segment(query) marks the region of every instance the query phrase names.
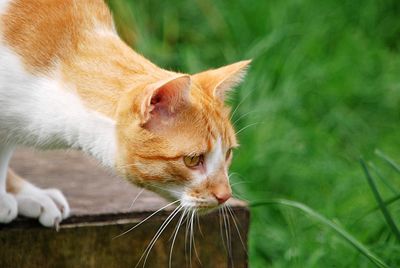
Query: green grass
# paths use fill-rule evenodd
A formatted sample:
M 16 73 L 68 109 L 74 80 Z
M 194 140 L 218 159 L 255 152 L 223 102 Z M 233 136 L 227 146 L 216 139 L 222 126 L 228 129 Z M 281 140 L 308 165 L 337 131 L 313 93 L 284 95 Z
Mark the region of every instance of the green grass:
M 236 152 L 232 169 L 235 192 L 240 196 L 251 201 L 285 198 L 305 204 L 356 239 L 363 246 L 391 267 L 400 264 L 400 244 L 382 213 L 383 205 L 394 224 L 400 223 L 399 202 L 395 192 L 400 193 L 400 176 L 394 169 L 400 158 L 400 4 L 398 0 L 384 1 L 291 0 L 285 1 L 213 0 L 182 1 L 126 0 L 109 2 L 114 11 L 118 29 L 128 43 L 155 63 L 167 68 L 191 73 L 252 57 L 253 62 L 245 81 L 232 97 L 231 104 L 235 107 L 240 103 L 233 120 L 237 131 L 253 123 L 239 134 L 241 148 Z M 328 226 L 316 222 L 295 209 L 282 206 L 262 206 L 252 209 L 249 258 L 251 267 L 374 267 L 371 261 Z M 371 171 L 380 198 L 378 204 L 358 160 L 361 155 L 375 163 Z M 375 149 L 379 149 L 386 154 L 374 154 Z

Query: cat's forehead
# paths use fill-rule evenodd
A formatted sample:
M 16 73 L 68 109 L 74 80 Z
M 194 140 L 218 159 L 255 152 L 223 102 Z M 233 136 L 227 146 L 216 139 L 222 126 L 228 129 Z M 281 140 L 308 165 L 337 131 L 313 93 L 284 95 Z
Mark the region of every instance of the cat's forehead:
M 227 109 L 222 109 L 216 110 L 215 107 L 202 105 L 188 111 L 179 118 L 175 128 L 173 136 L 175 141 L 181 149 L 187 153 L 204 153 L 212 151 L 219 142 L 223 148 L 235 147 L 237 143 L 234 130 L 229 120 L 229 114 Z
M 219 102 L 206 102 L 203 106 L 202 110 L 205 121 L 205 125 L 209 139 L 208 141 L 209 145 L 209 149 L 212 149 L 218 141 L 225 147 L 233 147 L 237 146 L 237 142 L 235 132 L 230 120 L 230 108 Z

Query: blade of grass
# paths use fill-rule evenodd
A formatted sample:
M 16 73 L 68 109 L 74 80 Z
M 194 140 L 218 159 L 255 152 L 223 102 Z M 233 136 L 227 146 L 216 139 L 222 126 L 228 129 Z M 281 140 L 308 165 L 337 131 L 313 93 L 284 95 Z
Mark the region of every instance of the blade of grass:
M 376 205 L 376 206 L 367 211 L 361 216 L 355 220 L 353 224 L 356 224 L 365 217 L 370 214 L 374 212 L 379 209 L 379 205 Z M 385 206 L 391 205 L 393 203 L 399 200 L 400 200 L 400 194 L 397 195 L 392 197 L 384 201 Z
M 399 173 L 400 173 L 400 167 L 396 162 L 379 150 L 375 150 L 375 154 L 381 158 L 386 162 L 394 169 Z
M 373 170 L 378 177 L 387 187 L 389 189 L 396 195 L 398 194 L 398 193 L 388 180 L 383 176 L 379 170 L 373 163 L 369 162 L 368 164 Z
M 365 246 L 344 229 L 330 220 L 315 211 L 309 207 L 301 203 L 294 201 L 282 199 L 274 199 L 270 200 L 262 201 L 250 203 L 250 207 L 258 207 L 268 205 L 282 205 L 298 209 L 320 222 L 334 230 L 338 234 L 348 242 L 358 251 L 370 260 L 374 264 L 378 267 L 385 267 L 385 268 L 389 267 L 387 264 L 373 253 Z
M 389 227 L 400 243 L 400 233 L 396 225 L 381 196 L 380 195 L 373 178 L 372 177 L 364 160 L 361 157 L 360 162 L 362 167 L 364 171 L 366 178 L 371 189 L 382 213 Z

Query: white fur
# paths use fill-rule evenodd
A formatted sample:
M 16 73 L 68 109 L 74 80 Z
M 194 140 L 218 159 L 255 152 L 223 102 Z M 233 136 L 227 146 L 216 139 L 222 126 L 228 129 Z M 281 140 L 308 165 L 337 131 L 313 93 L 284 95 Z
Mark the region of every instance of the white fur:
M 206 172 L 207 176 L 208 176 L 212 174 L 218 170 L 224 165 L 225 159 L 223 150 L 222 146 L 222 142 L 220 137 L 218 137 L 218 138 L 214 144 L 212 151 L 207 154 L 205 159 L 206 167 Z
M 221 138 L 219 136 L 216 141 L 214 143 L 213 149 L 205 155 L 205 172 L 195 171 L 193 171 L 194 180 L 194 184 L 198 185 L 202 183 L 209 177 L 216 172 L 221 168 L 225 168 L 223 166 L 225 162 L 224 152 L 223 151 Z
M 9 161 L 12 155 L 14 147 L 12 146 L 2 145 L 4 146 L 0 146 L 0 193 L 5 193 L 6 183 L 6 179 L 8 168 Z
M 6 192 L 6 180 L 9 161 L 12 155 L 13 150 L 13 146 L 0 146 L 0 223 L 7 223 L 13 220 L 17 215 L 17 203 L 15 198 L 11 195 Z
M 0 0 L 0 16 L 5 13 L 9 3 L 12 1 L 8 0 Z
M 49 77 L 31 75 L 25 71 L 18 56 L 5 46 L 0 44 L 0 101 L 0 144 L 11 144 L 31 146 L 42 149 L 67 148 L 80 149 L 100 160 L 104 165 L 113 167 L 115 163 L 116 143 L 115 122 L 112 120 L 93 111 L 86 109 L 76 95 L 68 91 L 67 86 L 61 83 L 55 74 Z
M 3 192 L 5 193 L 0 193 L 0 223 L 8 223 L 15 219 L 18 213 L 17 204 L 17 202 L 14 196 L 10 194 Z
M 23 186 L 21 191 L 13 196 L 5 192 L 5 183 L 8 163 L 13 147 L 20 145 L 35 147 L 41 149 L 70 148 L 79 149 L 97 158 L 104 166 L 114 167 L 116 155 L 116 137 L 115 122 L 108 118 L 86 108 L 82 103 L 71 87 L 62 83 L 56 70 L 51 74 L 44 76 L 33 75 L 25 70 L 20 58 L 8 47 L 2 41 L 0 31 L 0 222 L 9 222 L 15 218 L 18 213 L 25 216 L 38 218 L 44 226 L 54 226 L 69 214 L 69 206 L 61 192 L 55 189 L 42 190 L 27 182 Z M 4 12 L 9 1 L 0 0 L 0 15 Z

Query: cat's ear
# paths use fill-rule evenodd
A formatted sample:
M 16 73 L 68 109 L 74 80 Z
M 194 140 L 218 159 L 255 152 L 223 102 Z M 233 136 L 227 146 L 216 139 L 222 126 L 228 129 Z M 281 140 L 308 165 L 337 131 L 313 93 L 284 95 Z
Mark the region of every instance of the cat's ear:
M 182 105 L 189 102 L 191 79 L 189 75 L 182 75 L 170 78 L 169 78 L 150 85 L 147 88 L 141 102 L 140 113 L 142 126 L 152 120 L 162 120 L 169 117 L 175 113 L 179 108 Z
M 224 100 L 227 93 L 241 82 L 245 75 L 251 60 L 245 60 L 247 61 L 242 61 L 222 67 L 215 69 L 206 71 L 196 74 L 192 76 L 194 81 L 205 90 L 213 97 L 218 98 L 222 101 Z

